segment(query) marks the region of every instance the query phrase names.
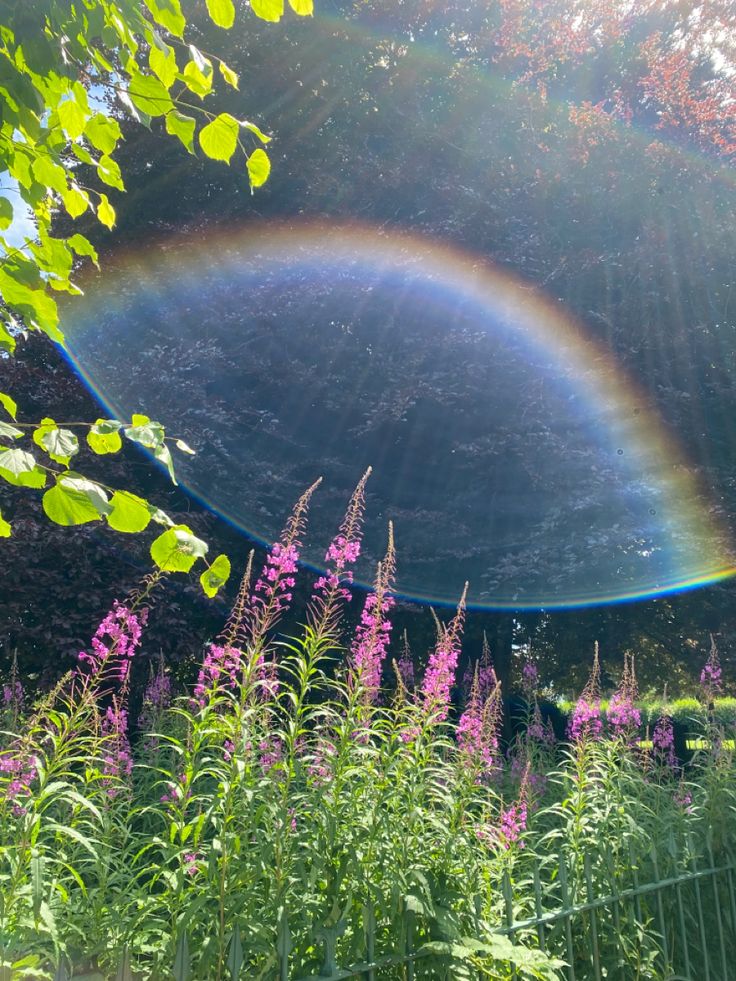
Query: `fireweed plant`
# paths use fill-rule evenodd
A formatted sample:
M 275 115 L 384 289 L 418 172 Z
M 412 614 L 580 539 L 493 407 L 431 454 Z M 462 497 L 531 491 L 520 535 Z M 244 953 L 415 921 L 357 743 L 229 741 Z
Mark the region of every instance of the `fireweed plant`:
M 59 963 L 113 977 L 125 950 L 138 978 L 168 979 L 185 937 L 194 979 L 231 978 L 233 934 L 242 939 L 240 977 L 274 978 L 280 952 L 289 951 L 291 976 L 315 975 L 321 963 L 316 937 L 331 939 L 343 965 L 365 958 L 364 929 L 374 924 L 376 953 L 401 952 L 409 940 L 432 953 L 415 964 L 415 977 L 562 978 L 562 963 L 539 952 L 534 930 L 522 931 L 513 944 L 494 936 L 507 910 L 503 883 L 513 883 L 515 918 L 535 915 L 534 874 L 552 883 L 564 859 L 570 902 L 585 902 L 589 889 L 610 890 L 611 877 L 626 889 L 633 862 L 645 870 L 653 844 L 687 843 L 695 854 L 721 856 L 733 847 L 734 760 L 712 713 L 702 731 L 702 748 L 685 770 L 675 756 L 671 721 L 664 711 L 646 741 L 641 738 L 633 661 L 628 664 L 605 721 L 601 713 L 597 646 L 591 676 L 572 714 L 567 742 L 558 745 L 537 701 L 538 669 L 529 661 L 520 674 L 528 710 L 524 729 L 509 747 L 501 739 L 502 697 L 486 641 L 463 686 L 456 678 L 465 618 L 465 592 L 449 622 L 436 621 L 437 638 L 421 672 L 406 637 L 395 639 L 396 661 L 391 661 L 395 550 L 392 530 L 352 637 L 344 636 L 344 611 L 351 598 L 352 569 L 360 554 L 367 471 L 354 492 L 342 524 L 325 553 L 325 572 L 315 583 L 299 637 L 283 639 L 274 633 L 292 598 L 313 486 L 301 497 L 257 576 L 250 561 L 222 634 L 206 648 L 193 689 L 175 695 L 163 661 L 150 672 L 138 719 L 129 719 L 129 679 L 160 577 L 151 577 L 127 601 L 113 604 L 72 672 L 34 705 L 25 693 L 16 667 L 0 690 L 0 973 L 13 978 L 52 977 Z M 656 978 L 657 933 L 622 918 L 600 937 L 600 955 L 607 970 L 633 978 Z M 578 977 L 590 966 L 590 939 L 582 924 L 573 935 Z M 721 672 L 714 646 L 703 674 L 703 701 L 711 700 Z

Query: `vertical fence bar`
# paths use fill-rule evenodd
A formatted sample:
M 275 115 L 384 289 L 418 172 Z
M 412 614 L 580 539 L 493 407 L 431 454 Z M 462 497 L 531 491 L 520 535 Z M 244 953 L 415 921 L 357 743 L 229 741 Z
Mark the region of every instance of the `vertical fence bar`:
M 559 876 L 561 896 L 564 913 L 564 925 L 567 954 L 569 962 L 568 971 L 568 981 L 576 981 L 576 976 L 574 964 L 574 950 L 572 932 L 570 904 L 567 869 L 564 853 L 560 853 L 559 860 Z
M 602 981 L 599 946 L 597 913 L 595 908 L 589 910 L 589 916 L 591 932 L 593 964 L 595 981 Z M 589 852 L 585 851 L 583 858 L 584 872 L 586 884 L 586 891 L 588 903 L 593 903 L 595 899 L 592 882 L 592 877 Z
M 729 973 L 728 964 L 726 953 L 724 933 L 720 905 L 717 876 L 712 848 L 708 843 L 707 852 L 709 861 L 712 872 L 711 877 L 714 901 L 716 922 L 719 939 L 720 951 L 724 978 L 727 978 Z
M 662 938 L 662 950 L 664 963 L 665 975 L 669 974 L 671 965 L 669 951 L 669 945 L 663 899 L 662 889 L 657 887 L 656 892 L 657 915 L 659 923 L 659 927 Z M 657 853 L 655 848 L 651 848 L 651 858 L 654 876 L 654 883 L 659 884 L 661 880 Z
M 710 964 L 707 939 L 703 914 L 701 889 L 699 877 L 694 879 L 700 939 L 703 958 L 704 976 L 704 981 L 710 981 L 711 977 Z M 691 858 L 690 863 L 693 873 L 698 871 L 696 858 L 692 848 L 691 839 L 688 837 L 687 843 Z

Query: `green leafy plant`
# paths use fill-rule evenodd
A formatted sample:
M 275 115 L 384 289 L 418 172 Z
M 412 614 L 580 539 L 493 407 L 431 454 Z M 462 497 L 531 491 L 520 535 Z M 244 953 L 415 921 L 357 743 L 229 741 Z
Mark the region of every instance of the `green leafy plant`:
M 0 167 L 17 186 L 22 202 L 33 214 L 35 233 L 18 248 L 0 234 L 0 351 L 13 355 L 19 335 L 36 329 L 63 345 L 55 293 L 78 294 L 73 276 L 81 260 L 99 261 L 94 245 L 79 232 L 62 238 L 52 234 L 52 220 L 60 211 L 75 219 L 92 210 L 101 224 L 112 230 L 116 216 L 109 194 L 125 190 L 124 179 L 114 155 L 122 136 L 115 105 L 146 127 L 160 126 L 192 152 L 229 164 L 239 159 L 252 189 L 262 186 L 269 177 L 270 161 L 264 148 L 271 138 L 253 121 L 210 111 L 207 101 L 217 81 L 237 90 L 240 79 L 224 60 L 200 50 L 188 37 L 187 20 L 180 0 L 146 0 L 143 4 L 112 0 L 31 0 L 22 3 L 0 2 Z M 76 429 L 83 428 L 88 447 L 97 455 L 119 452 L 122 436 L 148 449 L 175 479 L 170 443 L 185 453 L 194 452 L 179 440 L 168 440 L 161 425 L 141 414 L 129 422 L 100 419 L 91 424 L 59 424 L 47 417 L 34 424 L 17 422 L 17 404 L 10 394 L 1 393 L 0 401 L 11 421 L 0 420 L 0 478 L 17 487 L 44 489 L 43 508 L 49 519 L 65 526 L 104 519 L 111 528 L 128 533 L 142 532 L 151 520 L 172 524 L 164 513 L 124 489 L 114 490 L 67 468 L 80 449 Z M 188 569 L 205 552 L 186 528 L 165 532 L 151 550 L 167 570 Z M 209 17 L 220 28 L 231 29 L 235 18 L 234 0 L 206 0 Z M 227 578 L 227 563 L 221 557 L 200 577 L 207 596 L 212 596 Z M 284 14 L 283 0 L 251 3 L 254 15 L 275 22 Z M 0 233 L 7 232 L 13 223 L 14 209 L 10 197 L 0 191 Z M 301 16 L 312 14 L 312 0 L 289 0 L 292 11 Z M 12 528 L 0 512 L 0 535 L 10 536 Z M 35 447 L 15 443 L 30 431 Z M 82 164 L 92 176 L 87 184 L 80 178 Z M 168 549 L 172 533 L 178 537 L 175 551 Z M 38 458 L 37 447 L 58 467 Z

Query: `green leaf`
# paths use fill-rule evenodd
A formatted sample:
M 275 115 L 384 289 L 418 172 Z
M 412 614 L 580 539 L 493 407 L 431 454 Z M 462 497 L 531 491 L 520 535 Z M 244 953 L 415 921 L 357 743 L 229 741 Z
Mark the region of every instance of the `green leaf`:
M 295 13 L 300 16 L 312 16 L 314 7 L 313 0 L 289 0 L 290 6 Z
M 86 122 L 86 113 L 73 96 L 60 103 L 57 107 L 57 111 L 62 128 L 64 129 L 69 139 L 74 140 L 83 134 Z
M 241 121 L 240 125 L 252 132 L 265 144 L 271 141 L 271 137 L 262 132 L 262 130 L 255 124 L 249 121 Z
M 6 229 L 11 225 L 13 218 L 13 208 L 11 203 L 7 198 L 0 196 L 0 230 Z
M 165 123 L 167 132 L 171 135 L 177 136 L 185 147 L 190 153 L 194 153 L 194 147 L 193 142 L 196 123 L 194 118 L 181 113 L 177 110 L 167 113 Z
M 125 188 L 119 166 L 114 159 L 106 155 L 102 155 L 97 162 L 97 172 L 100 179 L 106 184 L 124 192 Z
M 205 154 L 212 159 L 229 162 L 237 146 L 239 131 L 239 123 L 230 113 L 222 113 L 200 131 L 199 136 L 199 143 Z
M 12 528 L 10 524 L 4 519 L 0 511 L 0 537 L 10 537 L 12 532 Z
M 228 950 L 226 965 L 230 973 L 231 979 L 238 979 L 244 962 L 243 951 L 239 928 L 237 922 L 235 928 L 232 934 L 229 945 Z
M 193 57 L 186 65 L 181 77 L 189 89 L 201 98 L 205 97 L 212 91 L 213 79 L 212 65 L 204 59 L 198 51 L 194 49 L 197 53 L 198 57 Z
M 108 524 L 115 530 L 125 533 L 137 533 L 143 531 L 151 520 L 151 509 L 145 500 L 127 491 L 115 491 L 110 500 L 111 510 L 107 517 Z
M 280 20 L 284 12 L 284 5 L 283 0 L 250 0 L 252 11 L 260 18 L 272 22 L 276 22 Z
M 96 250 L 86 237 L 77 233 L 69 237 L 67 243 L 77 255 L 90 257 L 95 265 L 99 268 L 98 255 Z
M 145 0 L 145 3 L 157 23 L 173 34 L 178 37 L 182 37 L 186 26 L 186 21 L 182 13 L 179 0 Z
M 14 439 L 20 438 L 23 434 L 23 432 L 10 424 L 2 421 L 0 421 L 0 437 L 4 437 Z
M 102 153 L 108 155 L 113 152 L 122 135 L 120 127 L 116 120 L 102 113 L 96 113 L 86 122 L 84 134 L 92 145 Z
M 196 451 L 191 448 L 186 442 L 180 439 L 176 439 L 176 447 L 181 451 L 187 454 L 192 455 L 196 455 Z
M 210 598 L 214 597 L 223 584 L 229 579 L 231 572 L 231 564 L 229 558 L 225 555 L 221 553 L 213 562 L 200 576 L 200 581 L 202 588 L 206 595 Z
M 115 210 L 109 201 L 108 196 L 101 192 L 99 203 L 97 209 L 97 216 L 100 222 L 110 229 L 114 226 L 116 218 Z
M 127 92 L 136 108 L 150 116 L 158 116 L 166 114 L 174 108 L 169 92 L 159 79 L 151 75 L 145 75 L 139 72 L 131 78 Z
M 224 80 L 232 87 L 237 90 L 239 85 L 239 75 L 227 65 L 224 61 L 219 61 L 219 69 Z
M 95 481 L 89 479 L 73 471 L 68 471 L 56 479 L 67 489 L 84 494 L 88 498 L 99 514 L 104 515 L 108 514 L 111 509 L 107 494 L 103 487 Z
M 98 419 L 95 424 L 91 426 L 86 438 L 90 447 L 96 454 L 101 455 L 119 452 L 122 446 L 122 439 L 119 433 L 121 425 L 117 420 L 108 420 Z
M 134 414 L 131 421 L 132 425 L 124 428 L 124 432 L 127 438 L 148 449 L 154 449 L 162 445 L 165 435 L 164 427 L 160 423 L 150 420 L 148 416 L 138 414 Z
M 68 214 L 73 218 L 77 218 L 86 211 L 89 205 L 89 195 L 73 182 L 61 195 L 64 206 Z
M 34 159 L 32 165 L 32 172 L 35 179 L 42 185 L 63 195 L 67 188 L 67 180 L 66 173 L 63 167 L 57 163 L 47 154 L 43 154 Z
M 172 456 L 168 447 L 165 443 L 162 443 L 154 449 L 153 452 L 156 459 L 165 466 L 168 471 L 172 483 L 177 484 Z
M 163 533 L 152 543 L 150 550 L 151 558 L 162 571 L 181 572 L 188 572 L 198 559 L 206 554 L 208 547 L 206 543 L 196 537 L 186 525 L 177 525 Z
M 213 22 L 218 26 L 225 29 L 229 29 L 233 25 L 235 17 L 235 8 L 232 0 L 206 0 L 208 11 Z
M 5 409 L 12 419 L 16 420 L 17 414 L 17 404 L 13 398 L 6 393 L 0 392 L 0 403 Z
M 37 462 L 32 454 L 21 449 L 15 448 L 0 451 L 0 476 L 15 486 L 33 487 L 38 488 L 45 486 L 46 480 L 46 472 L 38 466 Z
M 78 490 L 66 486 L 62 483 L 58 483 L 43 495 L 42 503 L 44 511 L 51 521 L 62 526 L 73 526 L 99 520 L 101 516 L 86 494 Z
M 178 72 L 178 66 L 174 50 L 168 45 L 162 42 L 160 47 L 157 43 L 152 45 L 149 54 L 149 64 L 151 69 L 165 87 L 169 89 L 176 80 Z
M 68 466 L 70 458 L 78 453 L 79 445 L 77 436 L 70 430 L 61 428 L 51 419 L 44 419 L 33 433 L 33 441 L 40 447 L 45 450 L 51 459 Z
M 251 188 L 255 188 L 263 185 L 267 180 L 270 173 L 270 161 L 268 156 L 264 150 L 258 148 L 249 155 L 247 162 L 247 167 L 250 180 Z

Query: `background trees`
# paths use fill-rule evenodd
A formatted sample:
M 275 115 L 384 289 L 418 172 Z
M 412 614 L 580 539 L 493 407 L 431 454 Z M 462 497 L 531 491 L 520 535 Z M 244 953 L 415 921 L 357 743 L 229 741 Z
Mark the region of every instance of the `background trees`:
M 248 97 L 269 120 L 278 115 L 278 138 L 267 148 L 275 164 L 269 182 L 254 199 L 238 174 L 192 155 L 177 141 L 160 141 L 161 119 L 147 130 L 120 119 L 124 139 L 115 152 L 129 187 L 125 198 L 108 195 L 119 216 L 114 236 L 90 224 L 80 226 L 101 255 L 175 230 L 209 234 L 213 226 L 300 214 L 407 228 L 479 253 L 525 277 L 569 308 L 639 381 L 647 397 L 681 441 L 717 515 L 733 514 L 734 376 L 732 291 L 734 114 L 731 33 L 734 16 L 728 5 L 654 2 L 629 6 L 602 2 L 537 4 L 507 0 L 496 5 L 338 2 L 334 14 L 290 23 L 277 36 L 264 28 L 222 35 L 196 12 L 191 27 L 203 52 L 215 47 L 248 84 Z M 686 685 L 698 647 L 713 630 L 726 641 L 733 629 L 728 585 L 695 594 L 591 613 L 485 617 L 499 658 L 512 671 L 514 644 L 529 636 L 540 658 L 559 659 L 559 685 L 578 684 L 595 638 L 616 665 L 625 648 L 651 652 L 651 664 L 665 664 Z M 238 94 L 223 87 L 210 102 L 212 113 L 238 116 Z M 56 225 L 59 235 L 72 231 L 69 220 Z M 657 684 L 655 667 L 646 683 Z

